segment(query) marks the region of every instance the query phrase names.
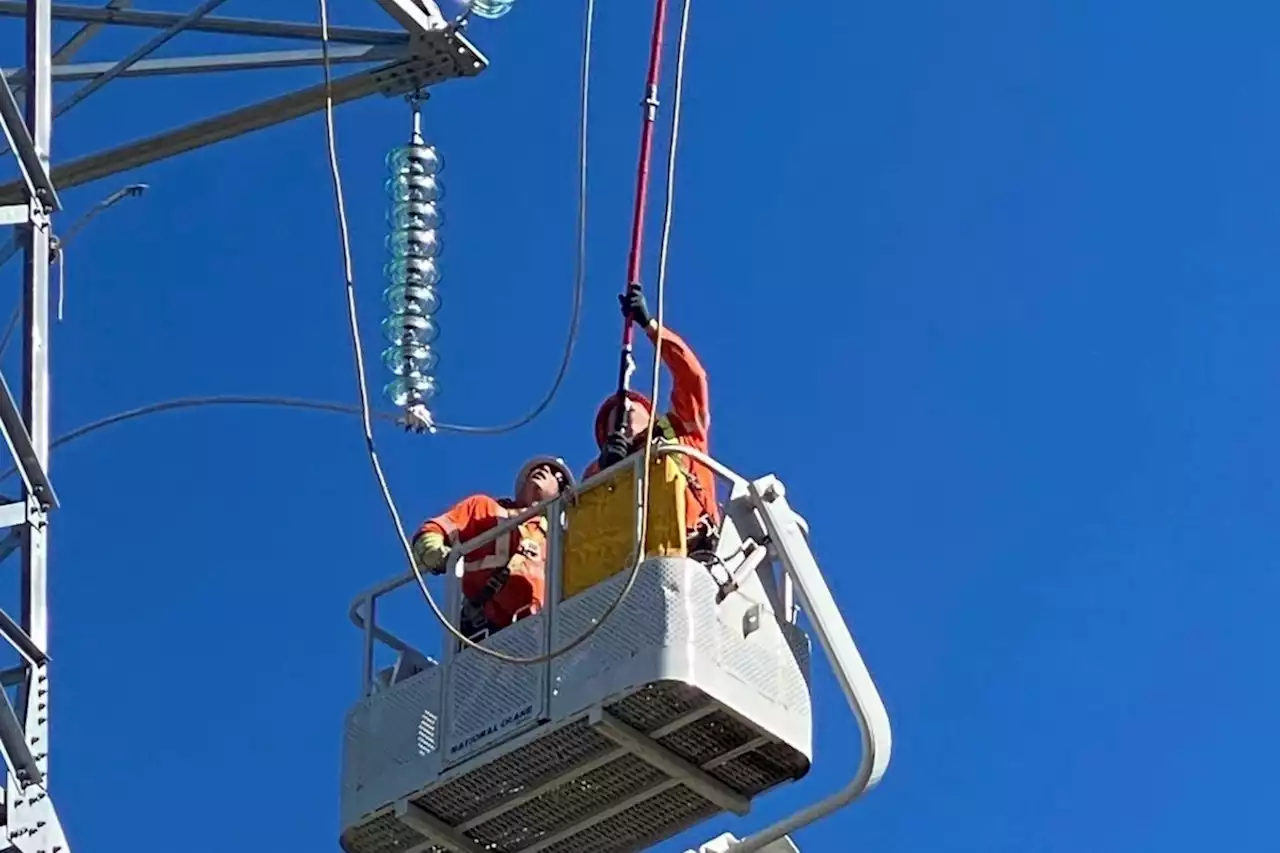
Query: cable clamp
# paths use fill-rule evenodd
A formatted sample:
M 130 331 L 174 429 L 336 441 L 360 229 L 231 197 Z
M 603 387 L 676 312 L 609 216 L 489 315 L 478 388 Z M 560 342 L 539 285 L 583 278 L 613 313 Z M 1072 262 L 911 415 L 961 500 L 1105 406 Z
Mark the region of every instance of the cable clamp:
M 430 433 L 434 434 L 438 431 L 433 417 L 424 404 L 419 403 L 407 408 L 401 421 L 401 425 L 405 427 L 406 431 L 418 434 Z

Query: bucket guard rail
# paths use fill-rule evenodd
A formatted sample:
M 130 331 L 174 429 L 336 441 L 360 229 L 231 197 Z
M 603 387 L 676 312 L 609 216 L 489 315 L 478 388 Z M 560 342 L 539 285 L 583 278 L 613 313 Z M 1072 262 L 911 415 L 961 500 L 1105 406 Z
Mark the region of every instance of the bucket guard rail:
M 683 456 L 710 469 L 730 486 L 731 494 L 725 514 L 744 534 L 768 544 L 770 553 L 780 565 L 789 588 L 793 588 L 839 684 L 857 724 L 861 743 L 860 761 L 850 781 L 840 790 L 741 840 L 730 843 L 724 853 L 759 853 L 777 842 L 854 802 L 878 784 L 890 762 L 892 743 L 891 725 L 881 696 L 810 549 L 808 523 L 790 507 L 783 484 L 772 474 L 755 480 L 747 480 L 708 455 L 683 445 L 665 444 L 654 449 L 654 457 Z M 376 624 L 376 600 L 416 580 L 411 570 L 363 591 L 350 603 L 349 619 L 364 635 L 363 696 L 374 691 L 373 651 L 378 642 L 404 655 L 427 656 L 397 636 Z M 446 574 L 461 578 L 461 557 L 499 538 L 533 516 L 543 514 L 556 519 L 573 497 L 572 493 L 532 506 L 489 531 L 452 549 Z M 642 455 L 636 454 L 582 482 L 574 491 L 584 491 L 609 480 L 629 467 L 642 468 Z M 448 602 L 447 611 L 456 619 L 457 602 Z
M 368 696 L 373 690 L 374 649 L 377 641 L 399 653 L 426 655 L 406 641 L 376 624 L 377 599 L 417 581 L 413 569 L 403 573 L 369 588 L 357 595 L 349 606 L 348 617 L 352 624 L 363 632 L 365 638 L 362 686 L 362 695 Z M 641 466 L 641 457 L 633 455 L 611 467 L 599 472 L 580 483 L 569 493 L 534 505 L 480 535 L 467 540 L 450 549 L 443 577 L 460 579 L 462 575 L 462 560 L 469 554 L 509 534 L 521 524 L 538 515 L 558 516 L 573 498 L 573 494 L 612 480 L 622 471 Z M 458 605 L 457 601 L 447 601 L 442 608 L 456 625 Z M 447 632 L 442 630 L 446 645 L 454 642 Z

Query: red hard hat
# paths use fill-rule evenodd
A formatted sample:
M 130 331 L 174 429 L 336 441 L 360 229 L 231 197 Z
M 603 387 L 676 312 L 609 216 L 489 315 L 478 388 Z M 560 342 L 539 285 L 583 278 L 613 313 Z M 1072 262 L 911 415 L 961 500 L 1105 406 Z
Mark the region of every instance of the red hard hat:
M 606 438 L 609 430 L 609 419 L 618 401 L 617 393 L 611 395 L 602 402 L 596 415 L 594 427 L 595 437 L 598 447 L 603 447 Z M 627 398 L 645 409 L 652 417 L 653 411 L 653 406 L 650 400 L 644 395 L 636 391 L 628 390 L 626 394 Z

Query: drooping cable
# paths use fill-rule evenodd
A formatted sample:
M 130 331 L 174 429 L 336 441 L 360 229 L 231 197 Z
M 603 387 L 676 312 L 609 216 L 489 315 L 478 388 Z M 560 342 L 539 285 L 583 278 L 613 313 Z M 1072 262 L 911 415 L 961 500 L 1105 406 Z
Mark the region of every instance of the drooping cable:
M 480 645 L 464 635 L 453 625 L 434 599 L 419 567 L 377 453 L 372 431 L 372 421 L 355 298 L 349 235 L 346 219 L 340 168 L 336 152 L 328 36 L 328 0 L 319 0 L 323 65 L 326 89 L 325 122 L 329 163 L 336 201 L 343 255 L 349 324 L 356 364 L 361 413 L 367 452 L 385 504 L 394 524 L 404 553 L 416 581 L 437 621 L 457 640 L 484 655 L 515 664 L 536 664 L 546 662 L 571 650 L 589 638 L 622 602 L 635 579 L 634 571 L 627 586 L 610 607 L 576 638 L 559 648 L 538 656 L 522 657 L 508 655 Z M 594 0 L 587 0 L 586 25 L 584 39 L 588 45 L 591 41 L 594 25 Z M 584 61 L 589 55 L 589 51 L 584 51 Z
M 448 425 L 447 431 L 466 434 L 487 435 L 499 435 L 517 430 L 530 423 L 546 411 L 558 393 L 568 372 L 579 333 L 582 306 L 585 293 L 587 261 L 588 157 L 588 129 L 594 22 L 594 0 L 588 0 L 586 4 L 579 97 L 577 214 L 576 219 L 576 250 L 573 294 L 568 335 L 560 363 L 551 385 L 540 402 L 525 415 L 508 423 L 494 426 Z M 446 430 L 445 426 L 437 424 L 437 429 Z
M 347 307 L 360 401 L 360 410 L 367 453 L 387 510 L 395 526 L 399 540 L 430 607 L 438 620 L 464 642 L 471 642 L 454 628 L 435 602 L 420 573 L 398 509 L 390 490 L 373 437 L 371 408 L 355 298 L 353 266 L 341 173 L 336 150 L 336 138 L 332 92 L 332 72 L 330 60 L 328 0 L 319 0 L 323 70 L 325 85 L 325 126 L 328 158 L 337 213 L 344 268 L 344 279 Z
M 62 321 L 64 317 L 66 274 L 65 247 L 60 241 L 53 249 L 58 269 L 57 308 L 56 315 L 58 322 Z
M 138 197 L 150 187 L 146 184 L 136 183 L 125 186 L 100 201 L 75 221 L 57 241 L 58 258 L 60 266 L 65 260 L 63 253 L 67 244 L 91 221 L 99 214 L 108 209 L 125 197 Z M 22 304 L 20 300 L 13 309 L 3 331 L 0 335 L 0 356 L 4 354 L 21 316 Z M 58 312 L 58 319 L 62 320 L 65 292 L 65 272 L 60 268 Z M 7 261 L 13 254 L 17 244 L 15 240 L 0 255 L 0 265 Z
M 219 405 L 277 407 L 360 415 L 364 418 L 366 441 L 379 481 L 418 581 L 438 619 L 462 642 L 475 647 L 473 642 L 459 634 L 437 608 L 416 566 L 394 503 L 391 499 L 371 435 L 371 419 L 375 418 L 398 423 L 399 417 L 388 413 L 370 411 L 367 402 L 367 390 L 361 381 L 363 406 L 357 407 L 341 404 L 278 396 L 219 395 L 181 398 L 150 404 L 108 416 L 78 427 L 56 438 L 50 445 L 53 449 L 112 425 L 162 412 Z M 657 285 L 657 313 L 659 345 L 655 347 L 652 399 L 659 397 L 661 360 L 660 347 L 664 323 L 666 271 L 671 228 L 675 169 L 683 89 L 683 79 L 690 1 L 685 0 L 679 46 L 671 138 L 668 156 L 666 197 Z M 647 475 L 640 511 L 638 556 L 625 586 L 613 603 L 575 640 L 551 653 L 533 658 L 515 658 L 479 646 L 480 652 L 515 663 L 533 663 L 544 662 L 567 652 L 589 638 L 625 600 L 634 585 L 646 548 L 649 481 Z M 645 471 L 650 466 L 654 425 L 651 421 L 646 440 Z M 587 0 L 587 39 L 589 45 L 595 0 Z M 357 321 L 355 339 L 361 380 L 363 373 Z M 16 467 L 0 474 L 0 482 L 17 473 Z M 327 26 L 327 9 L 322 1 L 322 25 Z M 345 219 L 345 204 L 339 204 L 340 220 Z M 440 430 L 462 430 L 452 425 L 440 425 Z M 354 315 L 354 305 L 348 299 L 349 316 Z M 349 248 L 344 246 L 344 262 L 349 259 Z M 340 194 L 340 171 L 335 184 Z M 345 269 L 350 270 L 349 260 Z
M 349 405 L 278 396 L 221 395 L 180 398 L 149 404 L 113 414 L 82 425 L 55 438 L 50 444 L 50 451 L 107 427 L 154 414 L 187 409 L 217 406 L 240 406 L 284 408 L 359 415 L 359 408 Z M 396 415 L 376 411 L 375 418 L 398 422 Z M 19 472 L 15 466 L 0 474 L 0 482 Z
M 155 414 L 199 408 L 227 406 L 281 408 L 360 416 L 362 412 L 358 406 L 346 404 L 273 395 L 203 395 L 178 398 L 152 403 L 115 413 L 81 425 L 53 439 L 49 445 L 52 450 L 112 426 Z M 375 419 L 400 426 L 405 426 L 401 416 L 388 412 L 375 410 L 372 414 Z M 437 429 L 442 432 L 458 431 L 460 427 L 450 424 L 438 424 Z M 15 466 L 0 473 L 0 482 L 19 472 Z

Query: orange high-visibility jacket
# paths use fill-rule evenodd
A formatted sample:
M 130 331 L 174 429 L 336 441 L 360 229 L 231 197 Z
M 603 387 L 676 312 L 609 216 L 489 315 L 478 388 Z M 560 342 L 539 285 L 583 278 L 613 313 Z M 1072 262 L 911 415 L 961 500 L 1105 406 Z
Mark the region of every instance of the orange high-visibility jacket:
M 707 373 L 686 342 L 676 333 L 664 328 L 662 332 L 661 357 L 672 376 L 670 410 L 665 416 L 668 435 L 680 443 L 705 453 L 709 452 L 710 403 Z M 719 522 L 719 510 L 716 498 L 716 483 L 714 475 L 707 467 L 686 458 L 677 456 L 679 462 L 692 477 L 686 496 L 686 528 L 691 531 L 695 529 L 704 513 L 714 522 Z M 597 461 L 591 463 L 584 473 L 584 479 L 599 471 Z M 651 341 L 656 337 L 653 329 L 645 329 Z M 660 421 L 656 429 L 660 435 L 663 425 Z
M 545 599 L 545 566 L 547 522 L 544 516 L 535 516 L 522 523 L 509 534 L 471 552 L 463 560 L 462 592 L 467 599 L 477 596 L 495 571 L 506 565 L 511 571 L 505 586 L 484 605 L 484 612 L 494 630 L 506 627 L 517 617 L 526 617 L 539 611 Z M 423 523 L 415 538 L 431 531 L 443 535 L 452 547 L 481 535 L 522 512 L 506 502 L 484 495 L 474 495 L 463 500 L 447 512 Z

